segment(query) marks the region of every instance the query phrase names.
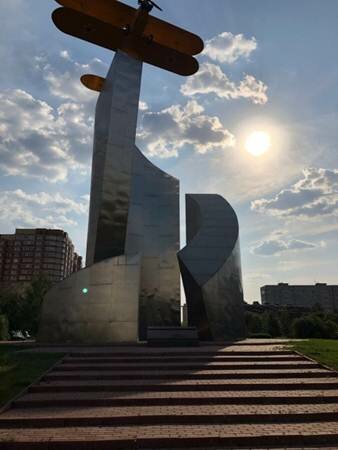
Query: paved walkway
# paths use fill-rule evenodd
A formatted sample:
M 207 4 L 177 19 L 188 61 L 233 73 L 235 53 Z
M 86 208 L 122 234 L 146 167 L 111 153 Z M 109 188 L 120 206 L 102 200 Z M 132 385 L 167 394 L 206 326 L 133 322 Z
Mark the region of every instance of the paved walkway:
M 305 448 L 338 449 L 338 374 L 292 352 L 283 346 L 283 341 L 266 342 L 249 340 L 235 345 L 181 348 L 115 347 L 90 348 L 86 347 L 62 348 L 53 347 L 53 351 L 67 351 L 67 356 L 0 416 L 0 450 L 47 450 L 72 449 L 76 450 L 187 449 L 232 449 Z

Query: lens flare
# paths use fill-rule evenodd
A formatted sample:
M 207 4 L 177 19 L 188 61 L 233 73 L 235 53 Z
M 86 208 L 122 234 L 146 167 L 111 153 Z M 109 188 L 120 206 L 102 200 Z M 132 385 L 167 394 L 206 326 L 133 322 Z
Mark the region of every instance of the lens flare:
M 271 145 L 271 141 L 270 137 L 266 132 L 260 131 L 255 131 L 248 136 L 245 142 L 245 148 L 248 152 L 254 156 L 260 156 L 267 152 L 270 149 Z

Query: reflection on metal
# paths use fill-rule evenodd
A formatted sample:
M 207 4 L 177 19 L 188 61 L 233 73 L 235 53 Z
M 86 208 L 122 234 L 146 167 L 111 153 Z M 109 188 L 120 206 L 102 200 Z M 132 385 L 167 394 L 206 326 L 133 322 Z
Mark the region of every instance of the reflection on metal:
M 143 1 L 138 11 L 113 0 L 59 0 L 61 4 L 70 7 L 57 9 L 53 14 L 54 24 L 64 32 L 117 52 L 106 79 L 90 75 L 82 76 L 82 82 L 88 87 L 100 92 L 96 109 L 87 251 L 87 267 L 51 289 L 46 297 L 40 327 L 39 340 L 53 342 L 97 343 L 135 341 L 139 338 L 145 339 L 148 326 L 178 326 L 180 322 L 180 285 L 178 261 L 176 255 L 179 248 L 179 181 L 156 167 L 142 155 L 135 145 L 136 130 L 143 61 L 182 75 L 189 75 L 198 71 L 198 62 L 191 56 L 203 50 L 203 42 L 194 35 L 150 16 L 147 2 Z
M 127 224 L 130 199 L 132 164 L 133 162 L 142 69 L 142 63 L 118 52 L 115 57 L 104 84 L 103 90 L 99 96 L 96 109 L 90 204 L 89 222 L 87 248 L 87 266 L 108 258 L 123 255 L 125 251 Z
M 94 324 L 90 324 L 90 315 L 86 316 L 84 330 L 91 330 L 88 339 L 94 343 L 114 332 L 109 328 L 96 336 L 93 330 L 97 330 L 97 315 L 109 310 L 113 317 L 120 317 L 124 310 L 137 307 L 137 322 L 134 340 L 146 338 L 147 326 L 178 326 L 180 322 L 180 282 L 178 262 L 176 255 L 179 249 L 179 181 L 159 169 L 146 159 L 135 145 L 135 139 L 142 68 L 142 63 L 118 51 L 115 57 L 98 99 L 96 111 L 87 250 L 87 268 L 54 288 L 48 295 L 42 321 L 40 338 L 46 342 L 48 326 L 53 336 L 52 341 L 72 339 L 81 343 L 90 342 L 81 334 L 80 325 L 83 315 L 81 302 L 85 302 L 88 296 L 93 300 L 90 304 Z M 135 255 L 139 255 L 139 280 L 137 286 L 137 297 L 135 301 L 135 275 L 131 279 L 132 288 L 123 277 L 128 277 L 129 269 L 122 259 L 134 261 Z M 109 269 L 118 270 L 107 263 L 116 261 L 124 275 L 120 281 L 117 276 L 103 288 L 101 270 L 106 276 Z M 131 325 L 121 324 L 121 331 L 115 330 L 113 337 L 105 342 L 127 341 L 131 339 Z M 62 324 L 68 311 L 72 314 L 73 319 Z M 71 323 L 76 329 L 69 339 Z M 88 288 L 87 294 L 83 296 L 82 287 Z M 74 318 L 79 307 L 79 322 Z M 120 324 L 115 321 L 112 326 L 119 328 Z M 66 284 L 69 290 L 62 290 Z M 78 287 L 81 296 L 76 295 Z
M 107 0 L 56 0 L 59 4 L 65 7 L 70 8 L 86 15 L 92 17 L 117 28 L 129 30 L 133 27 L 137 13 L 135 9 L 127 5 L 117 1 Z M 161 45 L 189 55 L 196 55 L 203 51 L 204 45 L 202 39 L 198 36 L 185 30 L 152 16 L 146 15 L 145 27 L 142 31 L 144 37 L 152 37 L 153 41 Z
M 73 36 L 87 41 L 102 47 L 115 51 L 119 49 L 136 59 L 183 76 L 187 76 L 192 75 L 198 71 L 199 66 L 197 60 L 190 55 L 185 54 L 171 48 L 163 46 L 147 38 L 140 38 L 139 36 L 129 35 L 122 29 L 117 28 L 71 9 L 65 8 L 59 8 L 53 12 L 52 17 L 55 25 L 62 31 Z
M 225 199 L 218 195 L 196 194 L 187 194 L 186 199 L 187 246 L 179 252 L 178 256 L 188 307 L 188 320 L 189 326 L 197 326 L 200 338 L 206 340 L 222 340 L 240 338 L 245 336 L 244 314 L 239 241 L 239 227 L 237 217 L 231 206 Z
M 118 51 L 107 77 L 97 103 L 95 128 L 87 255 L 87 265 L 115 256 L 142 254 L 139 305 L 139 334 L 141 339 L 145 339 L 147 326 L 171 325 L 176 326 L 180 321 L 180 286 L 179 269 L 176 255 L 179 249 L 179 181 L 159 169 L 146 159 L 135 145 L 136 124 L 138 109 L 142 63 Z
M 146 330 L 148 326 L 178 326 L 180 322 L 180 277 L 177 256 L 179 249 L 179 181 L 156 167 L 135 147 L 131 184 L 131 200 L 129 212 L 125 253 L 128 254 L 141 253 L 142 257 L 139 326 L 140 324 L 140 339 L 146 339 Z
M 88 74 L 86 74 L 81 77 L 81 81 L 83 85 L 89 89 L 97 92 L 101 92 L 104 84 L 105 80 L 104 78 L 96 75 Z
M 136 342 L 138 337 L 138 311 L 140 280 L 140 258 L 137 254 L 131 257 L 123 256 L 106 260 L 75 273 L 65 280 L 54 286 L 48 293 L 44 300 L 38 338 L 39 342 L 50 343 L 101 344 L 119 342 Z

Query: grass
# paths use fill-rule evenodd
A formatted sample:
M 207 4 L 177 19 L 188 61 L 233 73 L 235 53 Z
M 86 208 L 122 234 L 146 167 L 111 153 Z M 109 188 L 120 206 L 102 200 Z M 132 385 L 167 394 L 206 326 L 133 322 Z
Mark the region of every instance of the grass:
M 338 340 L 314 339 L 310 339 L 306 341 L 294 342 L 292 345 L 294 349 L 307 356 L 319 362 L 332 368 L 333 369 L 338 370 Z
M 2 406 L 26 387 L 37 379 L 63 356 L 62 354 L 50 353 L 35 353 L 22 350 L 30 350 L 26 345 L 16 345 L 0 344 L 0 406 Z

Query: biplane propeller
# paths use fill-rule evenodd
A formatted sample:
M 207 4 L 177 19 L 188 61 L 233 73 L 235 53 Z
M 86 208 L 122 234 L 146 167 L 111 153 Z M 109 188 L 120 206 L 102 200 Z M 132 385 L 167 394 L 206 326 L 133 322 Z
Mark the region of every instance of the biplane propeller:
M 163 11 L 161 7 L 160 7 L 152 0 L 138 0 L 138 4 L 139 4 L 141 8 L 145 9 L 147 12 L 151 12 L 153 8 L 154 7 L 161 11 Z
M 138 0 L 139 7 L 137 10 L 116 0 L 56 0 L 62 7 L 53 12 L 52 17 L 55 24 L 61 31 L 73 36 L 114 51 L 119 49 L 137 59 L 183 76 L 188 76 L 197 72 L 199 67 L 198 62 L 193 56 L 201 52 L 204 46 L 202 39 L 196 35 L 150 15 L 150 11 L 154 8 L 161 9 L 153 0 Z

